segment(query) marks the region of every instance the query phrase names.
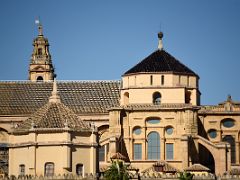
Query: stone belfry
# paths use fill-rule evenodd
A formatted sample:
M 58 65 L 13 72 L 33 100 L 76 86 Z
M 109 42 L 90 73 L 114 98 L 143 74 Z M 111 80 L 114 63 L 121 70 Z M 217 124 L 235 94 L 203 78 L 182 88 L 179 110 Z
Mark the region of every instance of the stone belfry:
M 43 32 L 43 28 L 41 23 L 37 20 L 36 23 L 38 26 L 38 35 L 33 41 L 33 52 L 31 56 L 30 64 L 29 69 L 29 80 L 34 81 L 44 81 L 53 80 L 55 76 L 54 69 L 52 62 L 51 57 L 49 50 L 49 46 L 48 39 L 44 37 Z

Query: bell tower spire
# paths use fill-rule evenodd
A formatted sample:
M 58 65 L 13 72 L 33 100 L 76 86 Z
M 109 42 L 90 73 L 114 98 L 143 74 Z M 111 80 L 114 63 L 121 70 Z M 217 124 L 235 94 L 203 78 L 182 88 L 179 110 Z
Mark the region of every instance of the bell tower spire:
M 43 27 L 38 18 L 35 22 L 38 27 L 38 35 L 33 41 L 33 54 L 32 52 L 29 68 L 29 80 L 34 81 L 44 81 L 53 80 L 55 76 L 54 71 L 54 69 L 51 58 L 51 55 L 49 51 L 49 44 L 48 39 L 44 37 L 43 32 Z

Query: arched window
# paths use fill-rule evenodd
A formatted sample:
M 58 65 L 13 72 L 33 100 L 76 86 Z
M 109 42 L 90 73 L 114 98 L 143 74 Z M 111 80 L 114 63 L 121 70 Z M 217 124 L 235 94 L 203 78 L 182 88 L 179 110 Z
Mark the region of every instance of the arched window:
M 82 176 L 83 174 L 83 164 L 77 164 L 76 167 L 76 173 L 78 176 Z
M 148 154 L 147 158 L 150 160 L 154 160 L 153 159 L 155 160 L 160 159 L 160 137 L 158 133 L 156 132 L 153 132 L 149 133 L 147 138 L 148 146 L 147 144 L 148 149 L 148 151 L 147 149 Z
M 126 92 L 124 94 L 124 105 L 130 104 L 129 103 L 129 94 L 130 93 Z
M 37 82 L 42 82 L 43 81 L 43 77 L 42 76 L 38 76 L 37 78 Z
M 164 85 L 164 75 L 162 75 L 161 78 L 161 85 Z
M 46 164 L 45 162 L 45 166 L 44 175 L 47 176 L 53 176 L 54 174 L 54 163 L 52 162 L 47 162 Z
M 20 176 L 24 176 L 25 174 L 25 166 L 26 165 L 23 164 L 19 165 L 19 174 Z
M 231 150 L 231 163 L 236 163 L 236 157 L 235 142 L 235 138 L 234 137 L 230 135 L 226 135 L 223 139 L 223 141 L 228 142 L 230 144 Z
M 157 105 L 161 104 L 161 94 L 159 92 L 155 92 L 154 94 L 153 92 L 153 104 Z

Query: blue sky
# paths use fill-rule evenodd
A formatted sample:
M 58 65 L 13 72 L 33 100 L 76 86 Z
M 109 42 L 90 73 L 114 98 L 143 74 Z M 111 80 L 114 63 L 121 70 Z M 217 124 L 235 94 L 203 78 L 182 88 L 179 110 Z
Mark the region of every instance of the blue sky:
M 39 1 L 33 0 L 0 0 L 0 35 L 1 39 L 0 48 L 0 59 L 1 65 L 0 80 L 26 80 L 28 76 L 28 66 L 32 49 L 32 40 L 37 34 L 37 28 L 34 22 L 39 15 L 43 26 L 44 35 L 49 39 L 52 59 L 56 68 L 57 78 L 61 80 L 119 80 L 122 74 L 157 49 L 158 40 L 157 34 L 160 30 L 164 32 L 164 49 L 194 71 L 200 76 L 200 87 L 202 104 L 216 104 L 225 100 L 229 93 L 235 101 L 240 101 L 240 85 L 239 81 L 240 73 L 240 34 L 240 0 L 203 0 L 199 1 L 189 0 L 130 0 L 112 1 L 74 0 L 69 1 L 57 0 L 43 0 Z

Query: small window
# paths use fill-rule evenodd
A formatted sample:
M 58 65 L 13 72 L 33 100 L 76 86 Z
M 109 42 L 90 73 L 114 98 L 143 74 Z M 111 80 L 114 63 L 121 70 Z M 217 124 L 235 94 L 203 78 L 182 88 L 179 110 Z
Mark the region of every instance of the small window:
M 150 85 L 153 85 L 153 76 L 151 74 L 150 79 Z
M 173 133 L 173 127 L 170 126 L 166 128 L 166 132 L 168 135 L 172 135 Z
M 161 85 L 164 85 L 164 75 L 162 75 L 161 78 Z
M 76 167 L 76 173 L 78 176 L 82 176 L 83 174 L 83 164 L 77 164 Z
M 47 176 L 53 176 L 54 174 L 54 163 L 50 162 L 49 162 L 45 164 L 45 168 L 44 175 Z
M 42 48 L 38 48 L 38 55 L 42 55 Z
M 148 122 L 146 123 L 152 124 L 156 124 L 160 123 L 160 120 L 158 119 L 150 119 L 146 121 Z
M 141 128 L 140 127 L 136 127 L 135 129 L 134 127 L 133 133 L 136 135 L 140 135 L 141 133 Z
M 26 165 L 23 164 L 19 165 L 19 174 L 20 176 L 24 176 L 25 174 L 25 166 Z
M 208 132 L 209 137 L 212 138 L 216 138 L 217 136 L 217 131 L 214 129 L 210 129 Z
M 105 161 L 105 146 L 101 146 L 99 149 L 99 161 Z
M 232 119 L 224 119 L 222 122 L 223 126 L 227 128 L 230 128 L 234 126 L 235 124 L 234 120 Z
M 42 82 L 43 81 L 43 77 L 42 76 L 38 76 L 37 78 L 37 82 Z
M 138 143 L 134 144 L 134 160 L 141 160 L 142 158 L 142 144 L 136 144 Z
M 186 91 L 185 94 L 185 103 L 188 104 L 191 102 L 191 92 L 190 91 Z
M 161 94 L 159 92 L 155 92 L 154 94 L 153 92 L 153 104 L 158 105 L 162 104 L 161 103 Z
M 129 94 L 130 93 L 126 92 L 124 94 L 124 105 L 130 104 L 129 103 Z
M 166 159 L 169 160 L 173 160 L 174 155 L 174 151 L 173 146 L 174 148 L 173 143 L 167 143 L 166 146 Z

